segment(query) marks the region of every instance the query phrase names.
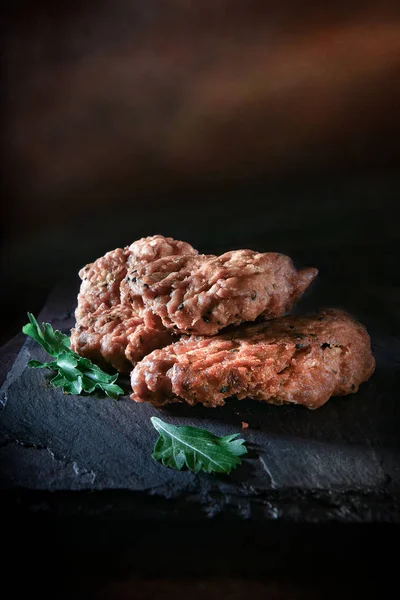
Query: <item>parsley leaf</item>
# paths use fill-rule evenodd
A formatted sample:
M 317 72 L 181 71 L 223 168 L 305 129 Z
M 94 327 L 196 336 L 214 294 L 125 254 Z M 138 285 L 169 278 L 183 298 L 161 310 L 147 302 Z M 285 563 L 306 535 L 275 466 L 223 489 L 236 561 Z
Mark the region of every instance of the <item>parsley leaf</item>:
M 201 469 L 208 473 L 230 473 L 232 469 L 241 463 L 240 456 L 246 454 L 245 440 L 237 438 L 238 434 L 219 437 L 205 430 L 188 426 L 175 426 L 164 422 L 156 417 L 151 417 L 151 422 L 160 435 L 156 442 L 152 456 L 156 460 L 160 461 L 165 466 L 180 470 L 186 465 L 192 471 L 197 474 Z
M 32 360 L 28 362 L 28 366 L 34 368 L 47 368 L 57 372 L 57 375 L 50 381 L 54 387 L 61 387 L 65 393 L 78 395 L 82 392 L 91 393 L 97 390 L 105 392 L 110 397 L 116 399 L 125 392 L 115 383 L 119 373 L 111 374 L 106 373 L 86 358 L 80 356 L 70 349 L 70 342 L 69 337 L 57 330 L 54 330 L 50 324 L 44 322 L 41 329 L 33 314 L 28 313 L 29 323 L 22 328 L 23 333 L 32 338 L 44 348 L 48 354 L 56 359 L 50 362 L 43 362 Z

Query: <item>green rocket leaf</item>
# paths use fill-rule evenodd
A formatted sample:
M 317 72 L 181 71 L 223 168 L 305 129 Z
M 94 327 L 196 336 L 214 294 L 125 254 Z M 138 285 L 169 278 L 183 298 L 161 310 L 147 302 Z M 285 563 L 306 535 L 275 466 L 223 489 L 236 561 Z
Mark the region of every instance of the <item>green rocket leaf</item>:
M 161 462 L 165 466 L 180 470 L 185 466 L 196 473 L 202 470 L 208 473 L 230 473 L 232 469 L 241 463 L 240 457 L 247 453 L 244 439 L 237 439 L 238 434 L 219 437 L 205 430 L 189 426 L 175 426 L 164 422 L 156 417 L 151 417 L 151 422 L 160 435 L 154 447 L 153 458 Z
M 48 354 L 56 359 L 50 362 L 43 362 L 32 360 L 27 363 L 30 368 L 45 368 L 58 372 L 50 382 L 53 386 L 62 388 L 65 393 L 70 394 L 92 393 L 97 390 L 102 391 L 110 397 L 116 399 L 125 392 L 115 383 L 119 373 L 111 374 L 106 373 L 88 359 L 80 356 L 71 350 L 69 337 L 58 330 L 54 330 L 50 324 L 44 322 L 41 329 L 38 322 L 32 314 L 28 312 L 29 323 L 22 328 L 23 333 L 32 338 L 45 349 Z

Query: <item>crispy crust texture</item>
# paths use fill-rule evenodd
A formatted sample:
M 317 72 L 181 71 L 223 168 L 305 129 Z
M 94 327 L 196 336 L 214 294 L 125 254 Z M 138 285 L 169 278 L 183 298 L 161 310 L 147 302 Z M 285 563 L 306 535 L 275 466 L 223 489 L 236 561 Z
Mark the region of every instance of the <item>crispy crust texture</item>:
M 128 248 L 118 248 L 109 252 L 102 257 L 82 268 L 79 272 L 79 276 L 82 281 L 78 297 L 78 304 L 75 314 L 77 323 L 89 313 L 95 312 L 99 307 L 110 308 L 117 306 L 120 302 L 120 285 L 127 272 L 127 261 L 130 253 Z
M 165 327 L 179 333 L 188 334 L 214 335 L 227 326 L 255 320 L 260 315 L 267 319 L 275 318 L 281 316 L 290 310 L 319 272 L 313 268 L 297 271 L 289 257 L 275 253 L 259 253 L 249 250 L 230 251 L 220 256 L 187 254 L 163 256 L 150 261 L 133 263 L 123 284 L 124 298 L 129 298 L 131 303 L 144 312 L 149 312 L 160 317 Z
M 155 350 L 138 363 L 131 373 L 132 399 L 138 402 L 147 401 L 157 406 L 173 402 L 185 401 L 191 405 L 199 403 L 211 407 L 223 405 L 228 397 L 235 396 L 239 399 L 250 398 L 275 404 L 294 403 L 313 409 L 322 406 L 332 396 L 346 395 L 357 392 L 360 384 L 371 376 L 375 367 L 368 334 L 364 326 L 342 311 L 332 309 L 323 311 L 311 317 L 286 317 L 253 325 L 244 325 L 214 337 L 189 336 L 160 350 Z
M 190 257 L 197 256 L 198 252 L 188 243 L 159 235 L 140 239 L 129 246 L 128 269 L 123 279 L 120 284 L 121 302 L 130 306 L 140 316 L 144 317 L 152 312 L 145 308 L 140 287 L 136 285 L 137 281 L 136 274 L 138 269 L 145 268 L 145 266 L 163 259 L 168 262 L 173 258 L 184 256 Z
M 76 324 L 71 337 L 72 348 L 80 354 L 103 365 L 107 363 L 122 372 L 128 372 L 131 366 L 152 350 L 163 347 L 177 339 L 178 334 L 191 332 L 212 335 L 229 324 L 255 320 L 261 313 L 268 319 L 288 311 L 318 272 L 314 268 L 297 272 L 289 258 L 279 254 L 261 254 L 248 250 L 230 252 L 218 257 L 200 255 L 190 244 L 159 235 L 139 239 L 130 246 L 111 251 L 79 271 L 82 280 L 76 312 Z
M 82 280 L 76 312 L 76 326 L 71 332 L 71 348 L 81 355 L 104 367 L 110 365 L 121 372 L 128 373 L 137 362 L 154 349 L 163 347 L 178 339 L 176 334 L 165 329 L 159 317 L 143 310 L 143 304 L 140 297 L 130 298 L 124 286 L 128 268 L 133 265 L 138 265 L 161 258 L 182 253 L 189 255 L 198 253 L 188 243 L 157 235 L 138 240 L 129 247 L 121 248 L 111 251 L 80 270 L 79 275 Z
M 84 316 L 71 332 L 71 348 L 76 352 L 103 367 L 110 365 L 121 373 L 129 373 L 137 362 L 156 348 L 161 348 L 178 340 L 177 336 L 165 329 L 159 320 L 146 321 L 132 311 L 130 307 L 119 304 L 111 308 L 102 305 L 95 311 Z

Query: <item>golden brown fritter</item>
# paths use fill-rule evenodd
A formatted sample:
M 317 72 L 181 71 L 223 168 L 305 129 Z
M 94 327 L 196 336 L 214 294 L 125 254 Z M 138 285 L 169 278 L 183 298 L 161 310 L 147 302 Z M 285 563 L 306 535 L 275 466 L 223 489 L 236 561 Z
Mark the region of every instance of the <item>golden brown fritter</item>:
M 79 274 L 82 280 L 76 312 L 76 326 L 72 332 L 72 346 L 75 351 L 100 363 L 108 362 L 119 370 L 125 372 L 148 352 L 170 343 L 181 332 L 212 334 L 229 324 L 254 320 L 262 313 L 267 319 L 279 315 L 289 310 L 315 276 L 316 268 L 297 272 L 289 258 L 280 254 L 261 254 L 248 250 L 229 252 L 219 257 L 200 255 L 190 244 L 159 235 L 139 239 L 130 246 L 111 251 L 82 269 Z M 146 340 L 142 348 L 135 342 L 139 337 Z
M 187 254 L 165 256 L 152 261 L 135 263 L 129 269 L 124 284 L 124 297 L 129 297 L 132 304 L 143 306 L 144 312 L 148 311 L 160 317 L 164 326 L 177 332 L 213 335 L 228 325 L 254 320 L 261 315 L 268 319 L 281 316 L 290 310 L 317 274 L 317 269 L 311 268 L 297 271 L 289 257 L 275 253 L 259 253 L 249 250 L 238 250 L 215 256 Z M 131 290 L 126 293 L 125 286 Z
M 139 239 L 128 247 L 115 249 L 82 268 L 78 273 L 82 281 L 78 297 L 78 304 L 75 315 L 78 321 L 89 312 L 94 312 L 102 305 L 108 308 L 114 307 L 121 303 L 128 304 L 124 296 L 122 285 L 126 276 L 128 267 L 139 264 L 144 264 L 163 257 L 173 256 L 197 254 L 190 244 L 159 235 Z
M 228 397 L 235 396 L 239 399 L 250 398 L 276 404 L 291 403 L 303 405 L 311 409 L 319 408 L 332 396 L 344 395 L 357 392 L 359 385 L 370 377 L 374 370 L 375 362 L 371 352 L 370 340 L 365 327 L 340 310 L 325 310 L 311 317 L 287 317 L 250 325 L 243 325 L 223 334 L 213 337 L 189 336 L 160 350 L 154 351 L 137 364 L 131 375 L 133 393 L 131 397 L 138 402 L 148 401 L 158 406 L 173 402 L 184 401 L 192 405 L 199 403 L 211 407 L 223 405 Z
M 184 254 L 198 254 L 189 244 L 158 235 L 140 239 L 129 247 L 119 248 L 109 252 L 92 263 L 87 265 L 79 272 L 82 282 L 78 298 L 78 305 L 75 313 L 76 325 L 71 334 L 71 346 L 74 351 L 100 365 L 104 366 L 108 363 L 119 371 L 128 373 L 136 362 L 153 350 L 171 343 L 178 338 L 175 334 L 166 330 L 157 316 L 143 313 L 141 298 L 128 298 L 123 289 L 128 266 L 141 264 L 165 256 Z
M 107 253 L 102 257 L 82 268 L 79 272 L 79 276 L 82 281 L 78 297 L 78 304 L 75 314 L 77 322 L 88 314 L 93 312 L 101 306 L 108 308 L 114 307 L 120 303 L 120 284 L 126 275 L 129 252 L 128 248 L 118 248 Z
M 150 263 L 160 258 L 164 258 L 169 256 L 192 255 L 197 255 L 198 251 L 193 248 L 189 243 L 160 235 L 153 235 L 133 242 L 129 248 L 130 253 L 129 260 L 129 265 L 131 266 L 141 263 Z
M 167 238 L 161 235 L 154 235 L 139 240 L 131 244 L 129 248 L 128 265 L 128 270 L 120 285 L 121 301 L 124 304 L 128 304 L 139 315 L 144 316 L 144 313 L 150 311 L 144 311 L 144 306 L 141 291 L 136 285 L 136 278 L 134 274 L 139 266 L 151 263 L 160 259 L 171 260 L 171 256 L 175 258 L 183 255 L 188 257 L 197 255 L 199 253 L 189 244 L 169 237 Z
M 71 332 L 71 349 L 102 367 L 108 364 L 123 373 L 129 373 L 134 365 L 145 356 L 156 348 L 161 348 L 177 340 L 177 336 L 165 329 L 159 320 L 155 319 L 145 322 L 143 318 L 135 314 L 130 307 L 119 304 L 111 308 L 102 305 L 95 311 L 84 316 Z

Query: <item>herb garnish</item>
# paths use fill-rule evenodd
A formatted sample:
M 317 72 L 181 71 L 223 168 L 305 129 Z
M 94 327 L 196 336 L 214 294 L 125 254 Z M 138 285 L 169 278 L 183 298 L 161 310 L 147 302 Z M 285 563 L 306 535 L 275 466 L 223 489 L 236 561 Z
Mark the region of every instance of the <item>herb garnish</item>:
M 192 471 L 196 473 L 202 470 L 208 473 L 230 473 L 232 469 L 241 463 L 240 456 L 246 454 L 245 439 L 236 439 L 239 434 L 235 434 L 221 437 L 215 435 L 208 431 L 189 426 L 175 426 L 164 422 L 156 417 L 151 417 L 151 422 L 160 435 L 155 445 L 152 457 L 161 462 L 165 466 L 180 470 L 186 465 Z
M 66 394 L 79 394 L 83 392 L 91 393 L 96 390 L 103 391 L 110 397 L 116 399 L 125 392 L 115 382 L 118 377 L 118 372 L 111 375 L 103 371 L 89 360 L 79 355 L 70 349 L 70 342 L 69 337 L 58 330 L 54 330 L 50 324 L 42 323 L 42 331 L 34 315 L 28 312 L 29 323 L 22 328 L 23 333 L 32 338 L 45 349 L 48 354 L 56 359 L 50 362 L 43 362 L 32 360 L 28 362 L 28 366 L 34 368 L 47 368 L 57 372 L 57 375 L 50 381 L 54 387 L 61 387 Z

